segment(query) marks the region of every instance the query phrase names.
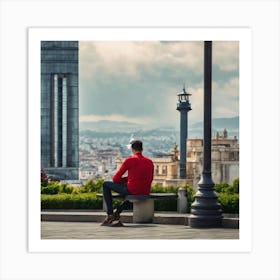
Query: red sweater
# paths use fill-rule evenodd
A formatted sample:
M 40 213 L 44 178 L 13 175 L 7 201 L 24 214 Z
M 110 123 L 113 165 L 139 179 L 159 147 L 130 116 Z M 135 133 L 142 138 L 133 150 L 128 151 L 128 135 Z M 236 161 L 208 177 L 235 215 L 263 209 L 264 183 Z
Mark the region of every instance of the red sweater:
M 137 153 L 134 155 L 126 158 L 119 169 L 113 177 L 113 182 L 118 183 L 126 183 L 128 190 L 131 194 L 149 194 L 154 172 L 154 167 L 153 163 L 150 159 L 145 157 L 141 153 Z M 122 175 L 128 170 L 128 177 L 122 177 Z

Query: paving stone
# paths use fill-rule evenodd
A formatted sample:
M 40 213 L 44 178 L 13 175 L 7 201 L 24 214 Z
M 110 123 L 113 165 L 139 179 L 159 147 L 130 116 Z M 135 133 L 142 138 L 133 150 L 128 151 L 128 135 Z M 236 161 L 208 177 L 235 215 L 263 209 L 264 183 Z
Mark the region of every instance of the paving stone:
M 239 239 L 239 229 L 221 228 L 199 229 L 190 228 L 189 226 L 181 225 L 151 224 L 140 224 L 124 223 L 124 227 L 105 227 L 100 226 L 100 223 L 92 222 L 41 222 L 41 238 L 44 239 Z

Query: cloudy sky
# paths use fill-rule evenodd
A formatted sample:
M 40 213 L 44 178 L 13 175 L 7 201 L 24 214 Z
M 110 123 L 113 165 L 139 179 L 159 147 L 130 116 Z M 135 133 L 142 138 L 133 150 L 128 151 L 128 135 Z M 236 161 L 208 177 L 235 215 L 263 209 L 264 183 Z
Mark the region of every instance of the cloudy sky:
M 194 123 L 203 120 L 203 42 L 180 41 L 180 42 L 141 41 L 105 42 L 79 41 L 79 69 L 80 121 L 114 120 L 134 122 L 146 125 L 163 126 L 168 125 L 179 127 L 179 113 L 176 109 L 177 99 L 177 93 L 181 91 L 185 83 L 186 89 L 191 95 L 190 100 L 192 109 L 189 113 L 189 123 Z M 212 117 L 234 117 L 239 115 L 239 43 L 235 41 L 220 42 L 213 42 L 212 51 L 213 72 L 212 77 Z

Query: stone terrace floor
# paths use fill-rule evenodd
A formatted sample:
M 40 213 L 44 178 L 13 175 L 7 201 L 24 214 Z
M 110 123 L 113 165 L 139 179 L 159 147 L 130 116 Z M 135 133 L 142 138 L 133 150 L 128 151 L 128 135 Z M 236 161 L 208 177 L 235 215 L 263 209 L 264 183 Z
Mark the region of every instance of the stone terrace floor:
M 225 228 L 195 229 L 188 226 L 182 225 L 152 224 L 140 224 L 124 223 L 124 227 L 110 227 L 100 226 L 100 223 L 94 222 L 53 222 L 43 221 L 41 224 L 41 238 L 44 239 L 239 239 L 239 229 Z

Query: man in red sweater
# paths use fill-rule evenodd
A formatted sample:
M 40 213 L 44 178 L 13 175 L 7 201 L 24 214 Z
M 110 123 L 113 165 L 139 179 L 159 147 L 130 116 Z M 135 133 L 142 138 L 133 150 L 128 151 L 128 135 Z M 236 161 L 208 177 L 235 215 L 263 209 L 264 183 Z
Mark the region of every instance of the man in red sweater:
M 125 196 L 129 194 L 141 194 L 146 195 L 150 193 L 151 184 L 153 180 L 154 170 L 154 166 L 152 161 L 148 158 L 142 155 L 143 147 L 143 143 L 139 140 L 134 140 L 130 142 L 132 155 L 126 158 L 118 170 L 113 177 L 113 182 L 109 181 L 105 181 L 103 184 L 103 198 L 105 201 L 107 208 L 107 217 L 101 225 L 104 226 L 111 226 L 114 221 L 119 220 L 120 214 L 123 210 L 127 208 L 130 203 L 129 201 L 124 201 L 113 213 L 112 200 L 112 195 L 111 191 L 114 191 Z M 127 172 L 127 176 L 123 177 L 123 176 Z

